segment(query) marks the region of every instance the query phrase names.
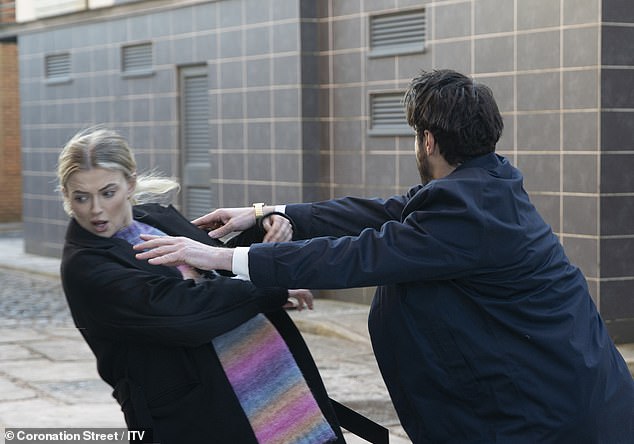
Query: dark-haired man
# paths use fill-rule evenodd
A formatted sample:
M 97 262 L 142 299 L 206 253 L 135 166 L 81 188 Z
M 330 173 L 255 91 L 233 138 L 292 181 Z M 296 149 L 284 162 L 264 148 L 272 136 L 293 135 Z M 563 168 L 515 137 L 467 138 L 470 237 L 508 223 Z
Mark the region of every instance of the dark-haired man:
M 155 239 L 138 248 L 163 247 L 140 255 L 156 263 L 189 263 L 200 268 L 220 268 L 246 275 L 257 285 L 293 288 L 336 288 L 378 285 L 368 323 L 377 360 L 403 426 L 415 443 L 634 443 L 634 384 L 626 365 L 608 335 L 579 269 L 570 263 L 561 244 L 528 199 L 520 172 L 494 150 L 503 128 L 502 119 L 490 89 L 455 71 L 442 70 L 422 74 L 413 80 L 405 96 L 407 120 L 416 132 L 415 151 L 422 182 L 404 195 L 384 200 L 345 198 L 316 203 L 263 208 L 262 214 L 283 210 L 296 224 L 296 242 L 254 245 L 247 249 L 211 249 L 185 239 Z M 216 237 L 252 226 L 256 219 L 253 208 L 217 210 L 195 221 Z

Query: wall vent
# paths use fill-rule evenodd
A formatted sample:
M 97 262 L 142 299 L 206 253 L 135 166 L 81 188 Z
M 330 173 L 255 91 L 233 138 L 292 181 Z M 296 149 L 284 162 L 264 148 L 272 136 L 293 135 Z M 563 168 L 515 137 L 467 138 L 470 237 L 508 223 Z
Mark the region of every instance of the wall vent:
M 122 71 L 125 73 L 147 73 L 152 71 L 152 43 L 142 43 L 144 44 L 139 44 L 124 46 L 122 48 Z
M 402 99 L 403 99 L 404 92 L 389 92 L 385 93 L 374 93 L 370 94 L 370 126 L 369 131 L 370 135 L 413 135 L 412 129 L 407 123 Z
M 47 79 L 55 80 L 62 79 L 70 79 L 71 65 L 70 54 L 66 53 L 61 54 L 50 54 L 45 57 L 45 75 Z
M 418 9 L 405 12 L 392 13 L 370 16 L 370 56 L 375 57 L 423 52 L 425 50 L 426 26 L 425 9 Z

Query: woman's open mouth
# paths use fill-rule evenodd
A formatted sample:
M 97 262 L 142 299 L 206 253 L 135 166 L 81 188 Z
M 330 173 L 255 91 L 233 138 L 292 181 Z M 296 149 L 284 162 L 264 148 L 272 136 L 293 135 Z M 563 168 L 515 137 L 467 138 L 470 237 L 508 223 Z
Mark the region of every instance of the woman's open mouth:
M 108 222 L 106 221 L 99 220 L 97 221 L 91 221 L 92 224 L 95 229 L 96 232 L 104 232 L 107 230 L 108 226 Z

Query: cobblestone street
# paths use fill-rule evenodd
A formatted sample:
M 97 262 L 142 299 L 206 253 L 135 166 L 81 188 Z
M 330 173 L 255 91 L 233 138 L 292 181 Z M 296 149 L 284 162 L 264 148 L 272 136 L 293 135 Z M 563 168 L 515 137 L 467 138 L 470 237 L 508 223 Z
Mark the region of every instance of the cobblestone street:
M 59 279 L 10 270 L 0 270 L 0 426 L 7 427 L 124 427 L 119 409 L 110 394 L 110 389 L 97 375 L 94 357 L 73 325 L 70 313 L 67 307 Z
M 73 327 L 72 320 L 66 303 L 60 281 L 35 274 L 28 274 L 17 271 L 0 270 L 0 321 L 0 327 L 40 327 L 44 328 L 55 327 Z

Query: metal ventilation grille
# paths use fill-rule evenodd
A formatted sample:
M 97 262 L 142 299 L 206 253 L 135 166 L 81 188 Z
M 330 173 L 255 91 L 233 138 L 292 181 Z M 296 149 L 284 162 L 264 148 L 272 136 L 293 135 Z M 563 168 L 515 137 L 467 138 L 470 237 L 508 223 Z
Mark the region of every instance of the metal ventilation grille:
M 50 79 L 69 78 L 71 70 L 71 65 L 70 56 L 67 52 L 66 54 L 62 54 L 50 55 L 46 56 L 45 61 L 45 65 L 46 77 Z
M 184 126 L 185 158 L 186 162 L 196 162 L 209 163 L 209 132 L 208 115 L 209 111 L 208 96 L 208 81 L 206 75 L 195 76 L 187 77 L 184 82 L 185 107 L 184 108 Z
M 383 55 L 416 52 L 422 52 L 425 48 L 426 25 L 425 14 L 425 10 L 419 10 L 381 15 L 370 16 L 370 47 L 372 55 Z
M 131 45 L 122 47 L 122 72 L 148 71 L 152 69 L 152 47 L 151 43 L 145 43 L 143 44 Z
M 212 206 L 212 193 L 210 188 L 200 188 L 190 187 L 188 190 L 186 200 L 187 218 L 193 219 L 208 213 Z
M 396 135 L 411 135 L 412 131 L 406 121 L 404 109 L 402 101 L 403 96 L 403 92 L 391 92 L 389 93 L 378 93 L 370 95 L 370 114 L 371 126 L 370 130 L 373 134 Z

